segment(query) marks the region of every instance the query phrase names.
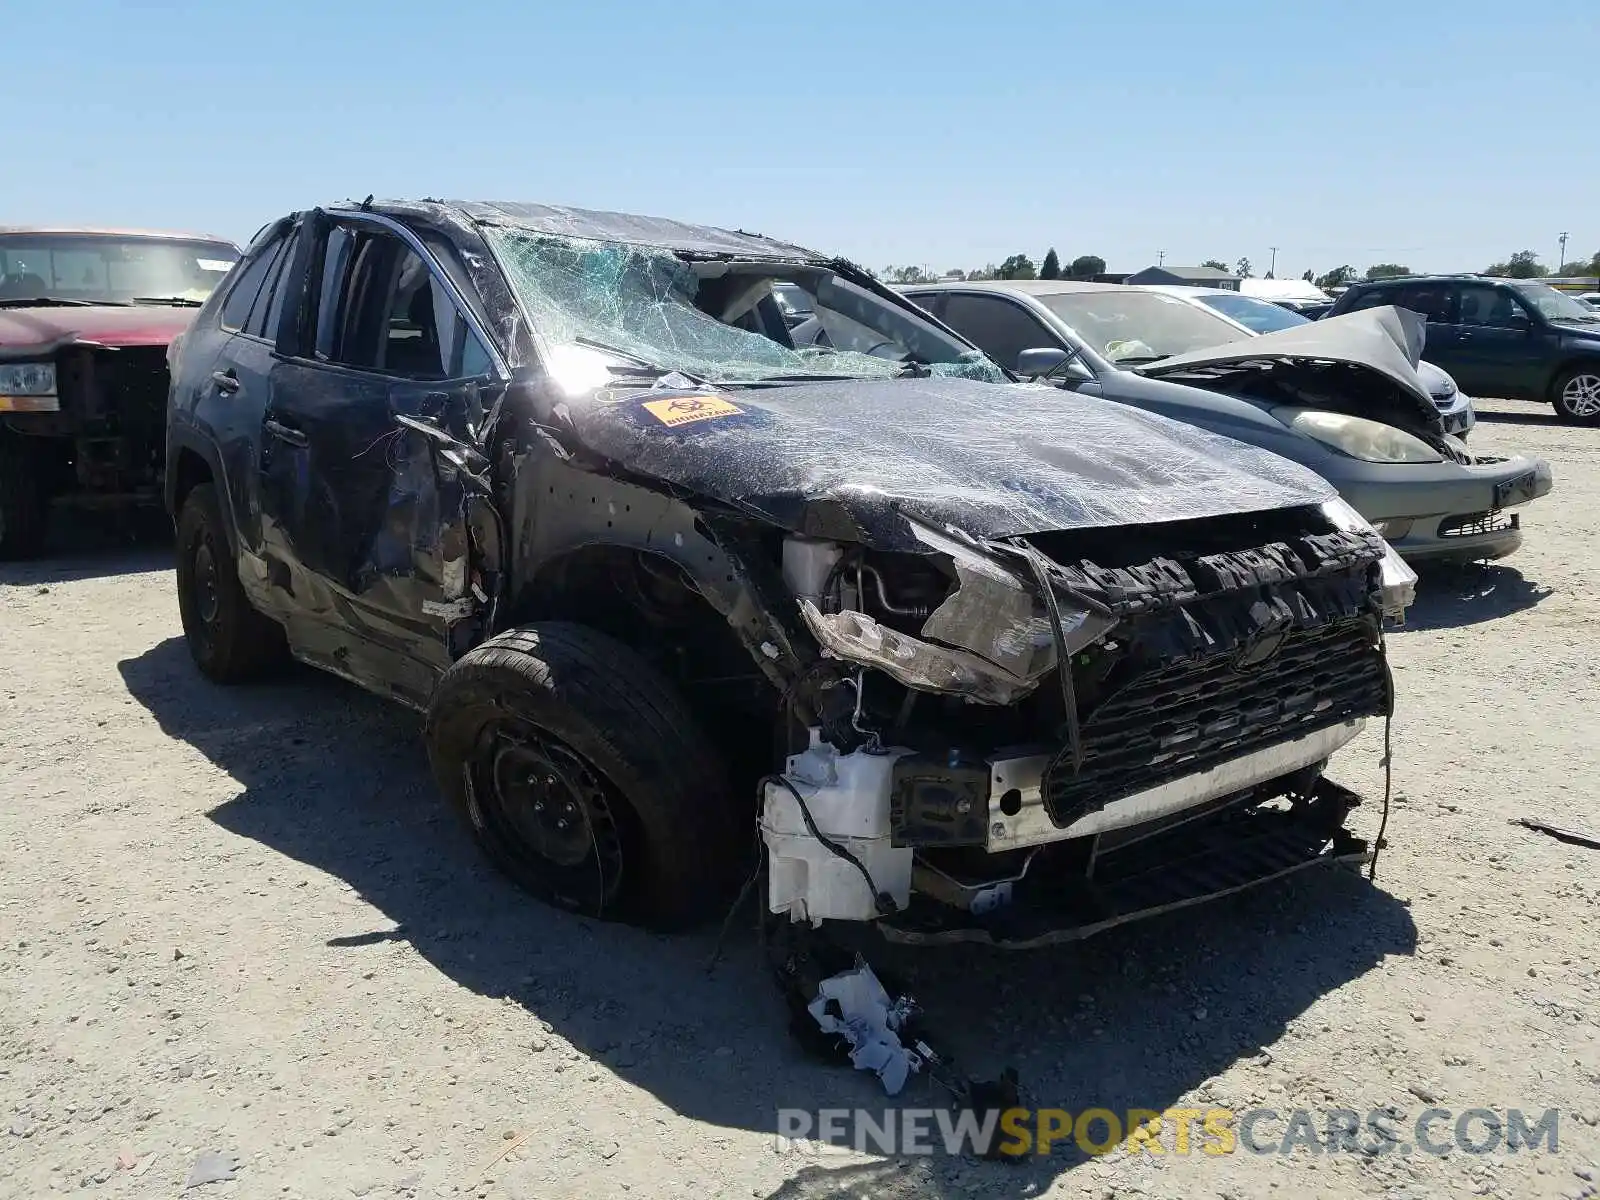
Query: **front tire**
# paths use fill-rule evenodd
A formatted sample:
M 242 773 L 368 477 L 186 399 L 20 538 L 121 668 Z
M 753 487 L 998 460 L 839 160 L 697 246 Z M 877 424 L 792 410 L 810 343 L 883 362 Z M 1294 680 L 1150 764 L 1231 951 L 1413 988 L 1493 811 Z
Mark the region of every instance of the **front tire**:
M 753 838 L 753 813 L 735 802 L 723 762 L 671 684 L 629 647 L 586 626 L 552 621 L 508 631 L 476 647 L 444 673 L 431 700 L 426 725 L 429 755 L 439 787 L 466 819 L 476 841 L 495 865 L 527 891 L 551 905 L 593 916 L 663 929 L 687 927 L 706 918 L 729 897 Z
M 1566 422 L 1590 425 L 1600 425 L 1600 363 L 1586 363 L 1570 369 L 1557 378 L 1552 387 L 1552 402 L 1559 417 Z
M 43 551 L 48 521 L 48 506 L 46 490 L 33 458 L 25 454 L 18 439 L 0 430 L 0 560 L 24 560 L 38 557 Z
M 213 486 L 203 483 L 189 491 L 178 517 L 176 574 L 181 620 L 190 653 L 201 673 L 216 683 L 229 684 L 260 677 L 287 657 L 283 627 L 253 608 L 243 590 L 226 534 L 223 515 Z

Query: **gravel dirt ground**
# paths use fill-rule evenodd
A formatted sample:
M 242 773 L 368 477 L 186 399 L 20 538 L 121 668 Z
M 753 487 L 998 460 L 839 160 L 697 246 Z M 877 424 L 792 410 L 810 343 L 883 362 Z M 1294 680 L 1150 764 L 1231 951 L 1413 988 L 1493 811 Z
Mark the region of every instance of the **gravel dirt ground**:
M 1274 1154 L 1083 1153 L 1067 1145 L 1019 1164 L 779 1147 L 775 1110 L 885 1106 L 871 1076 L 803 1059 L 743 921 L 718 970 L 705 972 L 714 933 L 664 939 L 540 909 L 487 869 L 432 789 L 414 716 L 306 669 L 266 686 L 223 691 L 199 679 L 181 642 L 167 547 L 90 545 L 45 562 L 0 568 L 0 1195 L 177 1196 L 206 1151 L 237 1163 L 235 1178 L 195 1189 L 195 1197 L 474 1196 L 478 1197 L 1167 1196 L 1589 1196 L 1600 1179 L 1600 855 L 1508 824 L 1519 814 L 1598 828 L 1595 628 L 1600 625 L 1600 430 L 1571 430 L 1534 407 L 1486 404 L 1476 446 L 1537 452 L 1554 462 L 1558 491 L 1526 511 L 1529 542 L 1507 565 L 1428 575 L 1408 626 L 1390 639 L 1399 695 L 1390 842 L 1375 885 L 1348 871 L 1327 871 L 1054 951 L 1017 955 L 971 949 L 886 953 L 964 1065 L 979 1073 L 1014 1063 L 1037 1104 L 1067 1108 L 1395 1109 L 1402 1131 L 1424 1108 L 1559 1111 L 1554 1152 Z M 1336 759 L 1330 774 L 1372 798 L 1354 820 L 1370 837 L 1382 798 L 1381 727 Z M 900 1104 L 940 1103 L 914 1084 Z

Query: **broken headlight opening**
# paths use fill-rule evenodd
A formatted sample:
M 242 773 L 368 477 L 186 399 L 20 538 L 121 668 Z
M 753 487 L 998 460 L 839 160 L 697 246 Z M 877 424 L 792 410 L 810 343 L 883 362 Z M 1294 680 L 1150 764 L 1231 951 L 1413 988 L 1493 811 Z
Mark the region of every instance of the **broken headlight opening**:
M 1417 578 L 1361 516 L 1337 499 L 1321 506 L 1184 523 L 1185 529 L 1076 530 L 983 542 L 952 528 L 910 522 L 925 553 L 892 553 L 820 538 L 785 536 L 781 572 L 820 656 L 802 687 L 809 743 L 762 783 L 760 831 L 767 851 L 767 909 L 801 924 L 871 920 L 889 938 L 915 942 L 974 939 L 1021 947 L 1075 938 L 1325 862 L 1371 861 L 1374 851 L 1343 828 L 1359 797 L 1321 777 L 1329 757 L 1393 704 L 1381 623 L 1404 615 Z
M 0 412 L 30 413 L 59 411 L 59 398 L 57 390 L 57 368 L 52 362 L 18 362 L 14 363 L 0 363 Z

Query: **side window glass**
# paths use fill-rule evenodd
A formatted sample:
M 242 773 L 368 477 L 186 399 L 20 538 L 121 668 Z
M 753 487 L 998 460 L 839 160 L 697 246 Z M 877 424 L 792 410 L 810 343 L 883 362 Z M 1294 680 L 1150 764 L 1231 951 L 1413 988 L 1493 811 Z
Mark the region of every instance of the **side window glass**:
M 1399 297 L 1385 289 L 1373 289 L 1357 295 L 1347 310 L 1352 312 L 1399 303 Z
M 1449 323 L 1449 289 L 1443 285 L 1432 284 L 1412 286 L 1402 289 L 1396 294 L 1393 303 L 1420 314 L 1430 323 L 1440 324 Z
M 341 226 L 330 230 L 325 246 L 318 292 L 317 323 L 314 349 L 317 358 L 331 362 L 335 356 L 335 336 L 341 314 L 341 301 L 348 272 L 353 238 L 349 231 Z
M 443 294 L 424 263 L 414 252 L 404 248 L 389 290 L 381 329 L 377 367 L 388 373 L 422 379 L 446 377 L 448 360 L 441 332 L 440 311 L 446 314 L 443 329 L 452 335 L 455 331 L 456 314 L 448 296 Z
M 296 233 L 291 233 L 279 246 L 272 262 L 269 266 L 264 284 L 259 293 L 244 327 L 246 333 L 275 340 L 277 331 L 274 314 L 282 314 L 281 296 L 296 242 Z
M 293 275 L 295 262 L 301 241 L 301 230 L 298 226 L 290 235 L 282 260 L 282 264 L 273 286 L 273 295 L 267 312 L 263 335 L 269 340 L 276 342 L 282 327 L 283 314 L 289 300 L 291 291 L 296 281 Z
M 1022 350 L 1057 345 L 1059 341 L 1032 315 L 1008 301 L 994 297 L 955 292 L 947 299 L 943 319 L 1006 369 L 1015 369 Z
M 488 371 L 488 354 L 468 330 L 448 292 L 435 280 L 423 259 L 395 236 L 362 230 L 336 229 L 329 236 L 319 290 L 316 354 L 322 361 L 413 379 L 442 379 L 457 373 L 470 374 Z M 461 364 L 482 364 L 479 371 Z
M 454 378 L 472 378 L 494 374 L 493 362 L 489 352 L 475 333 L 458 318 L 462 335 L 459 341 L 459 351 L 450 374 Z
M 243 329 L 250 314 L 263 289 L 263 285 L 282 248 L 284 239 L 279 237 L 260 248 L 256 255 L 235 269 L 239 273 L 224 302 L 221 314 L 221 323 L 224 328 L 235 331 Z
M 1515 323 L 1513 319 L 1519 317 L 1526 319 L 1526 314 L 1509 292 L 1489 285 L 1465 285 L 1460 288 L 1460 312 L 1459 323 L 1464 326 L 1503 328 L 1511 327 Z

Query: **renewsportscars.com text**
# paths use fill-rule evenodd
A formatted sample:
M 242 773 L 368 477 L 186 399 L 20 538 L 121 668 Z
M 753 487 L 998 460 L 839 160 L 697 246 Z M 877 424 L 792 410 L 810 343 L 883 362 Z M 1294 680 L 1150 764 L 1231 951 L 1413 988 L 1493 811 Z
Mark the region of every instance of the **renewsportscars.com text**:
M 1445 1155 L 1454 1151 L 1478 1155 L 1559 1149 L 1559 1111 L 1477 1108 L 1459 1111 L 1430 1107 L 1410 1117 L 1391 1106 L 1362 1112 L 1353 1109 L 1191 1108 L 1111 1110 L 1014 1109 L 983 1114 L 945 1109 L 821 1110 L 779 1109 L 777 1122 L 779 1151 L 823 1152 L 831 1149 L 890 1154 L 992 1154 L 1012 1158 L 1059 1153 L 1108 1154 L 1122 1146 L 1135 1153 L 1184 1155 L 1277 1154 Z

